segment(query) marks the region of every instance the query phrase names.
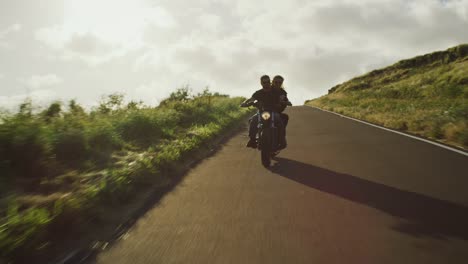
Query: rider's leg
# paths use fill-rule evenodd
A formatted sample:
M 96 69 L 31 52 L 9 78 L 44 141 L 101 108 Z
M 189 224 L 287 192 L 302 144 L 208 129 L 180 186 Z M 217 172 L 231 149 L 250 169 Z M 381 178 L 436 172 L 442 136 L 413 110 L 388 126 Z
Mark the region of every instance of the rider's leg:
M 287 146 L 286 135 L 286 127 L 288 123 L 289 119 L 289 117 L 288 115 L 284 113 L 280 113 L 281 119 L 283 122 L 283 126 L 281 127 L 280 140 L 280 148 L 282 149 L 286 147 Z
M 289 117 L 288 115 L 284 113 L 280 113 L 281 117 L 282 118 L 284 127 L 286 128 L 289 121 Z
M 283 141 L 284 137 L 284 123 L 282 119 L 280 114 L 276 113 L 275 114 L 275 124 L 278 129 L 278 144 L 280 149 L 285 148 L 283 147 L 284 143 Z
M 247 147 L 249 147 L 256 148 L 257 144 L 256 139 L 256 135 L 258 131 L 258 114 L 256 114 L 252 116 L 250 120 L 249 131 L 249 142 L 247 143 Z

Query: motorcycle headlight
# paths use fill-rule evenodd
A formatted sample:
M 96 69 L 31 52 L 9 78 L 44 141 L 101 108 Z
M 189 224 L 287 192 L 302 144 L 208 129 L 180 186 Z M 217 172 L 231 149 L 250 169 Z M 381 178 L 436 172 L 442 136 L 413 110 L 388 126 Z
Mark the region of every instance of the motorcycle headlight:
M 263 112 L 261 115 L 264 120 L 268 120 L 270 117 L 271 116 L 269 112 Z

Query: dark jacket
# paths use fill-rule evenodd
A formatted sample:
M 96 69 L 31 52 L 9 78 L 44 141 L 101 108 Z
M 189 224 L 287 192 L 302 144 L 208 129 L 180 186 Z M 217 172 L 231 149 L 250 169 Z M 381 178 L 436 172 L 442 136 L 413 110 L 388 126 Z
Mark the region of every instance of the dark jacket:
M 281 113 L 286 109 L 287 105 L 286 102 L 290 101 L 289 100 L 287 97 L 287 92 L 282 88 L 278 89 L 275 91 L 277 92 L 279 96 L 284 96 L 281 102 L 278 110 L 280 111 L 277 111 Z
M 281 108 L 280 101 L 280 91 L 272 89 L 270 90 L 260 89 L 255 92 L 252 96 L 254 99 L 261 103 L 263 110 L 274 111 L 276 112 L 280 112 Z

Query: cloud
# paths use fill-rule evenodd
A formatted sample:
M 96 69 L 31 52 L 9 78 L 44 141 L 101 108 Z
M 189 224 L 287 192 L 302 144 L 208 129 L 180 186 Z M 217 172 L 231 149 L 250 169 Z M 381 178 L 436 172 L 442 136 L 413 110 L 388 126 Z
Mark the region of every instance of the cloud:
M 302 102 L 304 97 L 324 94 L 330 87 L 347 79 L 373 69 L 383 67 L 402 59 L 468 42 L 468 36 L 465 31 L 468 26 L 467 12 L 468 4 L 467 0 L 441 2 L 437 1 L 351 1 L 329 0 L 320 2 L 299 1 L 277 2 L 273 1 L 263 2 L 240 1 L 232 2 L 229 8 L 239 18 L 241 27 L 232 27 L 233 31 L 221 38 L 211 30 L 206 30 L 201 34 L 193 35 L 189 42 L 194 46 L 198 45 L 204 48 L 192 49 L 192 54 L 185 49 L 173 47 L 172 63 L 182 63 L 186 77 L 192 75 L 203 76 L 208 82 L 216 83 L 227 91 L 248 92 L 258 86 L 257 77 L 264 73 L 273 75 L 282 74 L 286 79 L 285 84 L 291 88 L 290 94 L 296 102 Z M 212 24 L 228 25 L 236 19 L 225 21 L 223 16 L 219 16 L 221 21 Z
M 69 41 L 65 43 L 65 49 L 77 54 L 90 55 L 102 53 L 106 53 L 107 48 L 108 49 L 113 47 L 107 45 L 94 35 L 90 33 L 87 33 L 82 35 L 74 34 Z
M 25 85 L 32 89 L 38 89 L 40 88 L 53 86 L 62 83 L 63 81 L 61 78 L 54 74 L 48 74 L 46 75 L 34 75 L 25 80 L 22 81 Z
M 409 54 L 419 50 L 430 50 L 466 42 L 467 39 L 462 32 L 468 24 L 468 20 L 460 14 L 458 7 L 454 2 L 449 2 L 445 5 L 438 1 L 386 1 L 379 2 L 367 1 L 356 3 L 346 3 L 339 6 L 311 6 L 309 11 L 302 16 L 303 23 L 320 37 L 315 43 L 328 49 L 338 49 L 347 48 L 351 50 L 365 50 L 369 51 L 378 50 L 387 55 L 401 55 L 401 47 Z M 463 1 L 465 6 L 468 6 L 468 1 Z
M 0 96 L 0 105 L 3 109 L 12 110 L 17 109 L 17 107 L 27 99 L 31 99 L 35 106 L 42 106 L 48 104 L 56 99 L 56 94 L 53 90 L 47 89 L 42 89 L 40 90 L 36 90 L 31 92 L 27 94 L 19 94 L 11 96 Z
M 6 28 L 2 30 L 0 28 L 0 47 L 9 48 L 11 45 L 4 39 L 7 39 L 8 35 L 18 32 L 22 29 L 22 25 L 17 23 L 15 23 Z
M 93 66 L 101 64 L 115 58 L 124 56 L 128 53 L 145 47 L 144 36 L 145 31 L 151 28 L 164 29 L 170 29 L 177 26 L 171 14 L 163 8 L 158 6 L 144 7 L 129 1 L 116 1 L 104 0 L 97 2 L 89 0 L 76 1 L 66 0 L 65 5 L 66 15 L 63 24 L 38 29 L 35 33 L 36 39 L 58 52 L 60 58 L 67 60 L 81 60 Z
M 197 91 L 208 86 L 212 89 L 224 93 L 247 96 L 260 87 L 258 78 L 264 74 L 274 75 L 279 74 L 285 76 L 285 84 L 294 103 L 301 103 L 305 100 L 326 93 L 330 87 L 371 70 L 389 65 L 399 60 L 447 48 L 463 43 L 468 43 L 468 0 L 364 0 L 360 1 L 344 0 L 329 0 L 317 1 L 295 0 L 285 1 L 267 0 L 253 1 L 204 0 L 188 2 L 181 0 L 161 0 L 156 4 L 150 1 L 104 0 L 64 0 L 64 12 L 59 19 L 49 21 L 35 31 L 34 37 L 41 45 L 34 42 L 33 52 L 41 55 L 48 71 L 66 77 L 69 91 L 59 90 L 59 85 L 53 88 L 61 95 L 91 100 L 104 93 L 115 91 L 126 93 L 134 99 L 154 101 L 165 97 L 177 87 L 188 84 Z M 16 66 L 18 76 L 25 76 L 24 71 L 41 72 L 39 67 L 30 62 L 27 66 Z M 30 60 L 30 53 L 15 54 L 5 66 Z M 84 63 L 94 67 L 82 67 Z M 9 77 L 15 75 L 6 71 Z
M 218 32 L 221 28 L 221 20 L 220 16 L 213 14 L 204 14 L 199 17 L 199 21 L 203 29 L 206 30 L 214 32 Z
M 163 78 L 160 79 L 152 81 L 148 83 L 143 84 L 134 89 L 132 89 L 130 93 L 125 95 L 129 100 L 133 100 L 137 101 L 142 100 L 147 103 L 151 105 L 156 105 L 160 103 L 164 99 L 170 96 L 170 90 L 164 89 L 167 84 Z
M 42 42 L 59 53 L 57 53 L 60 59 L 67 60 L 74 60 L 83 61 L 92 66 L 95 66 L 123 53 L 121 49 L 109 42 L 105 42 L 104 40 L 92 33 L 88 32 L 83 33 L 67 32 L 62 28 L 57 26 L 55 27 L 39 29 L 35 34 L 36 39 Z
M 7 29 L 0 30 L 0 39 L 4 38 L 7 35 L 11 33 L 18 32 L 22 29 L 22 28 L 21 24 L 16 23 L 6 28 Z

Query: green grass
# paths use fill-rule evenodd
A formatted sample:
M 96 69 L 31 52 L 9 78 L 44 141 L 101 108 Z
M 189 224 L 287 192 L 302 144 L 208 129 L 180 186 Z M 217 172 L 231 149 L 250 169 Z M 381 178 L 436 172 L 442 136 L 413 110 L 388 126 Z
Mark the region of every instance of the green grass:
M 38 247 L 42 244 L 34 238 L 39 238 L 44 231 L 44 228 L 52 219 L 49 211 L 42 208 L 30 208 L 19 213 L 17 205 L 11 204 L 8 209 L 7 214 L 0 226 L 0 247 L 4 253 L 12 252 L 18 248 L 23 247 L 33 248 Z
M 329 94 L 316 99 L 306 101 L 307 104 L 371 122 L 387 127 L 415 134 L 461 148 L 468 149 L 468 45 L 461 45 L 444 51 L 436 52 L 402 61 L 383 69 L 376 70 L 362 76 L 357 77 L 330 89 Z
M 190 159 L 192 154 L 235 125 L 247 115 L 250 111 L 239 106 L 243 98 L 234 98 L 207 91 L 197 95 L 191 95 L 185 87 L 176 91 L 156 108 L 133 102 L 124 105 L 124 97 L 116 93 L 103 99 L 98 107 L 88 112 L 72 100 L 66 105 L 57 101 L 43 111 L 34 112 L 31 102 L 24 102 L 17 113 L 4 115 L 0 124 L 0 181 L 9 192 L 0 195 L 0 256 L 12 259 L 23 254 L 31 255 L 46 248 L 51 232 L 59 226 L 66 229 L 77 223 L 96 207 L 104 205 L 118 205 L 131 198 L 140 190 L 149 186 L 164 186 L 171 182 L 170 174 L 179 168 L 182 161 Z

